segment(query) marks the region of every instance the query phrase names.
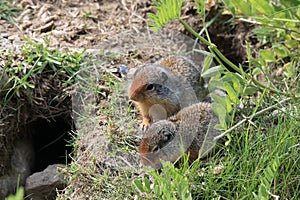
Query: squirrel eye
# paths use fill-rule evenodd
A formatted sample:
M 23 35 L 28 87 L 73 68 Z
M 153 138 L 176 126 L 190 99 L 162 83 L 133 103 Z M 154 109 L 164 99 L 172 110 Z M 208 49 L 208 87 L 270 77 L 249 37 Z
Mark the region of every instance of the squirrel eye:
M 159 150 L 159 149 L 158 145 L 156 145 L 152 148 L 151 152 L 155 152 Z
M 153 90 L 155 88 L 154 85 L 155 84 L 149 84 L 148 86 L 147 84 L 146 90 Z

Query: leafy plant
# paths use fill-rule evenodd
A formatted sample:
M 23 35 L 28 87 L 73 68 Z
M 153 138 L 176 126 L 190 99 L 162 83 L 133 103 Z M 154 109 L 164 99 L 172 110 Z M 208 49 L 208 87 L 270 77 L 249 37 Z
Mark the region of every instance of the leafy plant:
M 195 0 L 195 4 L 206 34 L 206 39 L 196 32 L 180 17 L 181 9 L 174 5 L 172 1 L 154 1 L 156 13 L 147 15 L 153 20 L 150 24 L 155 32 L 173 20 L 179 21 L 188 31 L 209 48 L 211 53 L 204 62 L 202 77 L 211 79 L 208 86 L 210 92 L 219 89 L 227 92 L 228 96 L 224 97 L 212 94 L 214 111 L 219 117 L 220 123 L 215 128 L 226 131 L 214 139 L 218 139 L 226 135 L 231 139 L 229 132 L 234 132 L 237 136 L 232 145 L 227 146 L 223 162 L 226 166 L 222 172 L 222 176 L 218 177 L 212 173 L 208 173 L 196 183 L 200 188 L 196 189 L 195 196 L 199 195 L 201 199 L 220 199 L 229 197 L 238 199 L 254 197 L 258 199 L 269 199 L 271 195 L 279 193 L 284 196 L 295 197 L 300 193 L 293 194 L 294 189 L 300 184 L 288 185 L 289 190 L 287 195 L 280 191 L 289 178 L 297 179 L 292 172 L 294 167 L 293 158 L 288 156 L 286 168 L 281 168 L 284 164 L 281 156 L 285 154 L 287 148 L 281 145 L 295 145 L 298 140 L 296 135 L 291 134 L 296 126 L 295 122 L 299 117 L 294 118 L 289 115 L 279 116 L 278 130 L 267 129 L 267 133 L 260 128 L 266 126 L 264 119 L 258 116 L 281 107 L 284 103 L 297 101 L 300 93 L 298 85 L 299 75 L 299 25 L 299 5 L 291 1 L 268 1 L 264 0 L 256 1 L 252 0 L 238 1 L 225 1 L 225 9 L 230 10 L 233 15 L 240 19 L 257 25 L 253 32 L 259 41 L 259 54 L 254 54 L 248 42 L 246 42 L 246 49 L 248 61 L 248 68 L 246 72 L 241 65 L 237 66 L 225 57 L 210 40 L 205 19 L 205 2 L 201 0 Z M 158 198 L 162 198 L 160 190 L 154 191 L 155 186 L 165 191 L 174 191 L 167 186 L 170 181 L 164 182 L 169 179 L 149 171 L 149 174 L 154 178 L 152 191 L 148 179 L 143 181 L 135 181 L 136 188 L 149 199 L 152 195 Z M 252 110 L 244 107 L 250 114 L 233 126 L 234 116 L 242 102 L 246 101 L 244 97 L 255 94 L 260 91 L 260 99 L 252 99 L 256 104 Z M 283 83 L 275 83 L 274 78 L 274 71 L 277 67 L 283 71 Z M 288 126 L 279 121 L 282 117 L 294 125 Z M 217 66 L 209 68 L 212 59 L 217 60 Z M 275 185 L 274 183 L 277 179 L 282 178 L 284 183 Z M 256 78 L 257 75 L 263 75 L 266 80 L 262 81 Z M 292 110 L 299 110 L 298 104 L 294 102 Z M 162 170 L 162 174 L 174 172 L 168 167 L 167 171 Z M 216 158 L 211 165 L 215 166 L 219 162 Z M 230 66 L 235 72 L 229 71 L 225 66 Z M 283 171 L 289 175 L 283 176 L 279 171 Z M 239 126 L 244 132 L 235 131 Z M 259 122 L 253 122 L 254 118 L 259 118 Z M 247 126 L 241 126 L 244 122 L 249 122 Z M 286 136 L 278 135 L 278 132 L 287 134 Z M 180 0 L 177 5 L 183 5 Z M 243 19 L 246 15 L 250 19 Z M 259 110 L 259 107 L 268 106 Z M 274 152 L 269 151 L 274 148 Z
M 282 76 L 284 81 L 292 85 L 296 84 L 298 86 L 296 79 L 299 78 L 293 74 L 299 73 L 300 53 L 300 33 L 299 29 L 300 25 L 300 9 L 299 2 L 295 1 L 269 1 L 263 0 L 253 1 L 255 0 L 240 1 L 234 0 L 232 1 L 224 0 L 227 7 L 234 16 L 240 20 L 249 23 L 255 24 L 256 28 L 252 31 L 254 36 L 260 41 L 259 45 L 264 49 L 260 49 L 258 59 L 251 56 L 251 54 L 248 54 L 249 66 L 253 75 L 264 75 L 268 80 L 270 85 L 275 88 L 281 86 L 271 81 L 273 76 Z M 295 96 L 299 96 L 299 91 L 295 90 L 297 87 L 289 87 L 285 88 L 277 88 L 286 94 L 289 93 Z
M 269 194 L 271 189 L 272 183 L 275 177 L 280 163 L 278 155 L 275 156 L 275 157 L 266 168 L 264 171 L 263 175 L 265 175 L 260 178 L 261 182 L 261 184 L 259 187 L 258 194 L 257 196 L 254 192 L 253 194 L 255 198 L 259 200 L 268 199 Z
M 175 19 L 179 19 L 180 17 L 182 4 L 182 0 L 153 0 L 153 2 L 155 5 L 153 8 L 157 11 L 157 15 L 155 15 L 152 13 L 148 13 L 148 17 L 152 19 L 153 19 L 154 22 L 150 22 L 149 25 L 152 26 L 152 30 L 157 31 L 163 26 L 167 24 L 168 22 L 173 20 Z
M 272 122 L 266 123 L 266 116 L 257 118 L 254 122 L 254 126 L 242 127 L 243 131 L 234 129 L 232 134 L 235 136 L 230 145 L 218 152 L 214 153 L 210 159 L 206 160 L 205 164 L 200 164 L 198 171 L 201 167 L 206 166 L 205 170 L 201 176 L 195 174 L 190 176 L 194 178 L 192 188 L 196 188 L 193 192 L 193 199 L 211 199 L 216 198 L 227 199 L 254 199 L 256 194 L 257 199 L 264 199 L 281 198 L 290 199 L 299 198 L 298 188 L 300 183 L 298 174 L 299 168 L 296 163 L 300 160 L 299 151 L 299 135 L 294 133 L 299 125 L 298 121 L 288 114 L 283 114 L 275 118 Z M 221 165 L 224 166 L 216 173 L 214 169 Z M 278 125 L 274 123 L 278 120 Z M 253 127 L 257 125 L 257 129 Z
M 152 169 L 147 169 L 147 172 L 154 178 L 153 187 L 153 192 L 151 188 L 151 183 L 149 179 L 145 176 L 142 180 L 138 179 L 134 179 L 134 184 L 140 193 L 140 197 L 150 199 L 156 198 L 155 199 L 171 200 L 175 199 L 190 200 L 192 199 L 191 192 L 190 183 L 190 179 L 189 175 L 193 170 L 189 168 L 187 163 L 188 159 L 188 155 L 184 155 L 184 162 L 180 168 L 176 168 L 172 163 L 168 162 L 162 162 L 163 166 L 161 173 L 158 172 Z
M 263 64 L 275 61 L 274 55 L 269 51 L 265 50 L 261 50 L 261 58 L 259 59 L 262 63 L 255 62 L 255 61 L 248 49 L 249 70 L 253 69 L 252 74 L 244 71 L 241 65 L 237 66 L 225 57 L 210 40 L 205 20 L 205 3 L 201 0 L 196 0 L 195 2 L 198 12 L 203 23 L 207 39 L 201 36 L 190 27 L 184 20 L 180 18 L 180 9 L 177 5 L 182 5 L 182 1 L 179 1 L 175 6 L 173 1 L 153 1 L 156 5 L 155 8 L 157 11 L 156 15 L 152 14 L 147 15 L 154 21 L 149 25 L 153 26 L 154 30 L 158 30 L 166 24 L 174 20 L 178 21 L 191 33 L 204 44 L 208 46 L 212 56 L 220 64 L 211 68 L 203 67 L 202 76 L 212 79 L 209 84 L 210 93 L 214 90 L 219 89 L 226 91 L 229 97 L 229 100 L 221 101 L 215 96 L 213 96 L 215 102 L 213 107 L 215 112 L 219 117 L 220 124 L 215 127 L 221 130 L 226 130 L 229 126 L 228 118 L 236 109 L 239 104 L 239 98 L 252 94 L 258 91 L 266 91 L 282 95 L 295 97 L 297 94 L 289 91 L 281 90 L 273 85 L 272 82 L 268 82 L 268 84 L 264 84 L 253 77 L 254 73 L 263 73 Z M 266 16 L 271 16 L 276 9 L 265 0 L 261 0 L 261 4 L 250 2 L 254 5 L 248 5 L 249 3 L 242 1 L 233 1 L 233 3 L 227 6 L 234 12 L 236 7 L 249 14 L 254 14 L 261 12 Z M 285 51 L 284 47 L 277 45 L 277 53 L 284 55 L 289 53 Z M 293 71 L 297 62 L 293 61 L 286 66 L 291 66 L 290 71 Z M 231 72 L 226 68 L 225 64 L 229 66 L 237 72 L 235 73 Z M 267 5 L 266 11 L 261 8 L 265 5 Z M 234 106 L 234 109 L 231 108 L 230 104 Z M 224 74 L 221 78 L 220 74 Z M 255 8 L 255 12 L 252 10 Z

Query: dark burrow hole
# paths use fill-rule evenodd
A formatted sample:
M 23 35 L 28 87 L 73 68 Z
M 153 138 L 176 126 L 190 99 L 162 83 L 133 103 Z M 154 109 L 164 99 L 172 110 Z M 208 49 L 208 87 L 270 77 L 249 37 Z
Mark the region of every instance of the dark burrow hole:
M 48 165 L 57 164 L 68 164 L 71 160 L 69 155 L 72 151 L 72 146 L 69 144 L 72 139 L 71 130 L 73 129 L 71 117 L 56 117 L 50 121 L 45 119 L 38 119 L 31 124 L 32 138 L 35 154 L 35 162 L 33 170 L 32 168 L 32 173 L 38 172 L 44 170 Z

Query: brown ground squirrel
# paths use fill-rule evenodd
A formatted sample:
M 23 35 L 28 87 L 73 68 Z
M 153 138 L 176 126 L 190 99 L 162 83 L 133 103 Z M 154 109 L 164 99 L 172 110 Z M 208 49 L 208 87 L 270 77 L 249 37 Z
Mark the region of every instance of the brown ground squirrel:
M 142 164 L 158 169 L 162 167 L 160 160 L 174 162 L 182 156 L 182 152 L 189 153 L 189 161 L 193 161 L 199 157 L 204 157 L 217 143 L 212 139 L 221 133 L 213 127 L 218 123 L 218 117 L 212 112 L 211 103 L 198 103 L 182 109 L 176 115 L 172 116 L 165 120 L 161 120 L 154 123 L 147 130 L 140 145 L 140 160 Z
M 147 128 L 153 121 L 164 119 L 176 113 L 181 109 L 197 102 L 204 100 L 207 94 L 201 76 L 201 67 L 197 67 L 191 60 L 184 56 L 177 55 L 173 55 L 151 64 L 143 66 L 137 69 L 128 83 L 128 96 L 130 100 L 133 100 L 141 114 L 143 119 L 142 126 Z M 152 106 L 156 105 L 156 107 Z

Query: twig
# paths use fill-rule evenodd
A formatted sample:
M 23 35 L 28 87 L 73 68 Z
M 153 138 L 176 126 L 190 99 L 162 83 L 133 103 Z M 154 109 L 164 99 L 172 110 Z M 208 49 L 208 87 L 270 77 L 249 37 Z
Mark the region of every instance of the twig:
M 300 33 L 299 31 L 284 27 L 280 26 L 276 26 L 271 24 L 263 24 L 260 22 L 253 20 L 241 18 L 238 20 L 241 21 L 254 24 L 257 25 L 261 25 L 270 27 L 275 28 L 282 29 L 287 31 L 294 32 L 300 34 Z
M 300 143 L 296 144 L 288 148 L 289 151 L 291 151 L 291 149 L 295 148 L 299 146 L 300 146 Z
M 208 46 L 209 49 L 216 59 L 217 59 L 218 63 L 222 64 L 222 62 L 226 63 L 228 65 L 233 69 L 239 73 L 239 74 L 244 75 L 247 79 L 251 80 L 254 84 L 260 86 L 258 87 L 263 88 L 271 91 L 277 94 L 281 94 L 286 96 L 289 95 L 275 88 L 272 88 L 264 85 L 264 84 L 253 78 L 253 77 L 246 73 L 233 63 L 225 57 L 217 47 L 215 44 L 211 43 L 207 40 L 201 36 L 196 32 L 183 20 L 179 18 L 178 17 L 178 21 L 192 34 L 197 38 L 204 44 Z
M 131 162 L 129 162 L 124 158 L 122 156 L 118 156 L 118 158 L 119 158 L 126 164 L 131 168 L 134 169 L 135 167 L 131 164 L 129 163 Z
M 213 141 L 214 140 L 215 141 L 221 138 L 236 128 L 250 119 L 266 112 L 271 110 L 275 108 L 279 105 L 283 103 L 292 99 L 291 97 L 284 99 L 281 101 L 275 104 L 260 111 L 256 113 L 250 117 L 246 117 L 235 125 L 218 136 L 214 137 Z

